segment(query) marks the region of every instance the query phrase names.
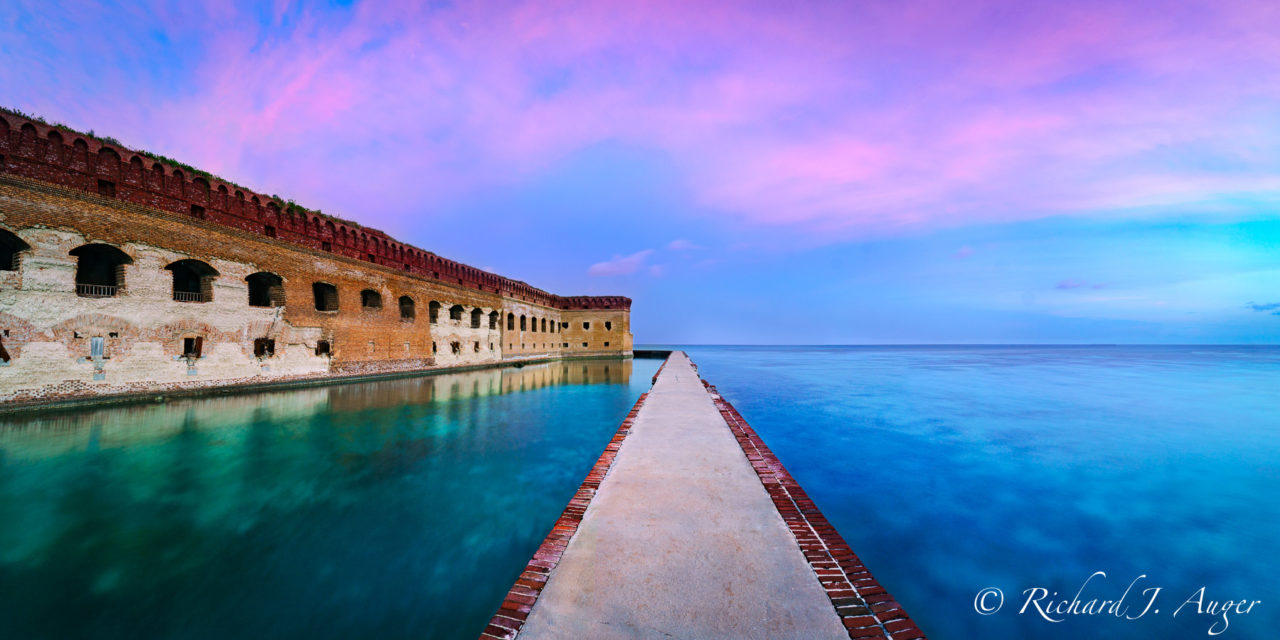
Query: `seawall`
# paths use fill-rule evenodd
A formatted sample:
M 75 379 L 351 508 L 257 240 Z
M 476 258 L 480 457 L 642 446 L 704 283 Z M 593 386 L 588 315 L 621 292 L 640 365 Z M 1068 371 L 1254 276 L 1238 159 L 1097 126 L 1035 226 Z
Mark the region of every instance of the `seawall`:
M 673 352 L 656 376 L 652 389 L 639 400 L 480 636 L 487 639 L 583 637 L 599 638 L 672 637 L 707 638 L 884 638 L 902 640 L 925 638 L 900 604 L 880 585 L 741 415 L 704 380 L 683 352 Z

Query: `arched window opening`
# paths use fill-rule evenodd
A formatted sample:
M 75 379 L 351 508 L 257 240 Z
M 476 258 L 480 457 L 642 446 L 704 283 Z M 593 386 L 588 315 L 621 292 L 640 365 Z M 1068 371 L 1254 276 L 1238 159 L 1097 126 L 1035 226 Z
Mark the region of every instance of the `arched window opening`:
M 519 319 L 520 323 L 520 331 L 527 331 L 527 320 L 525 315 L 521 315 Z
M 103 244 L 88 244 L 76 248 L 68 253 L 78 258 L 75 278 L 77 296 L 92 298 L 115 297 L 124 287 L 124 266 L 133 263 L 133 259 L 116 247 Z
M 29 123 L 24 123 L 20 129 L 20 134 L 19 147 L 25 149 L 34 150 L 35 142 L 38 137 L 38 133 L 33 125 Z
M 429 323 L 434 324 L 438 323 L 441 304 L 437 301 L 431 301 L 429 304 Z
M 489 313 L 489 323 L 488 328 L 491 330 L 497 330 L 500 316 L 500 314 L 496 310 Z
M 398 301 L 401 319 L 411 321 L 415 318 L 415 303 L 413 299 L 407 296 L 401 296 Z
M 285 307 L 285 296 L 282 278 L 274 273 L 266 272 L 258 272 L 245 277 L 248 284 L 249 305 L 256 307 Z
M 202 177 L 197 177 L 193 179 L 192 183 L 195 189 L 195 195 L 200 197 L 202 201 L 208 203 L 210 194 L 210 183 Z
M 57 130 L 50 130 L 46 136 L 48 142 L 46 150 L 46 154 L 49 161 L 53 163 L 60 163 L 61 161 L 63 146 L 63 137 Z M 3 136 L 7 138 L 7 133 Z
M 172 263 L 164 268 L 173 272 L 173 300 L 181 302 L 193 302 L 202 303 L 212 301 L 212 282 L 220 274 L 205 262 L 192 259 L 184 259 Z
M 335 312 L 339 310 L 339 299 L 337 287 L 329 283 L 319 282 L 315 282 L 313 286 L 314 305 L 316 310 L 323 311 Z
M 99 174 L 112 178 L 118 177 L 120 162 L 120 157 L 116 151 L 108 147 L 102 147 L 98 153 L 97 169 Z
M 456 321 L 460 321 L 463 319 L 464 309 L 461 305 L 454 305 L 449 309 L 450 319 Z
M 483 313 L 481 309 L 475 308 L 471 313 L 471 328 L 477 329 L 482 327 L 482 323 Z
M 507 330 L 514 330 L 514 320 L 515 316 L 511 313 L 508 313 L 507 320 Z
M 382 298 L 380 293 L 371 289 L 366 289 L 361 291 L 361 304 L 363 308 L 370 309 L 382 309 Z
M 547 321 L 545 318 L 541 319 L 541 331 L 545 333 L 547 330 Z
M 16 271 L 20 269 L 21 252 L 31 249 L 29 245 L 14 234 L 0 228 L 0 270 Z
M 88 145 L 83 139 L 77 138 L 72 145 L 73 149 L 72 162 L 74 166 L 87 168 L 88 158 Z
M 163 166 L 159 163 L 154 163 L 151 169 L 152 178 L 151 180 L 155 189 L 163 191 L 165 184 L 165 172 Z

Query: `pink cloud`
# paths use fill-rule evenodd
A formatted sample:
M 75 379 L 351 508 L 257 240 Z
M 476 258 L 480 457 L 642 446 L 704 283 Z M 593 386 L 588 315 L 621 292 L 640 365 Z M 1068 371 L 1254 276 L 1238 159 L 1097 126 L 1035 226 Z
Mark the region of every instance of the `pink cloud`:
M 610 260 L 593 264 L 588 269 L 587 273 L 591 276 L 608 276 L 631 275 L 643 269 L 647 258 L 655 252 L 651 249 L 647 249 L 626 256 L 616 255 Z M 660 270 L 652 275 L 661 275 L 661 267 L 654 266 Z
M 1280 144 L 1280 131 L 1270 120 L 1280 96 L 1280 14 L 1261 3 L 1221 3 L 1203 6 L 1130 3 L 936 2 L 901 5 L 850 3 L 796 7 L 718 3 L 515 2 L 499 11 L 483 4 L 361 3 L 336 15 L 277 1 L 267 26 L 233 4 L 154 9 L 166 23 L 200 40 L 202 56 L 188 73 L 193 91 L 175 92 L 148 86 L 91 101 L 62 100 L 79 124 L 122 127 L 113 135 L 273 192 L 394 230 L 406 217 L 498 187 L 532 181 L 566 156 L 604 140 L 657 149 L 680 170 L 695 201 L 709 214 L 738 225 L 792 227 L 820 241 L 1058 215 L 1186 203 L 1273 191 L 1279 186 L 1268 150 Z M 1239 168 L 1227 173 L 1176 167 L 1183 152 L 1230 158 Z

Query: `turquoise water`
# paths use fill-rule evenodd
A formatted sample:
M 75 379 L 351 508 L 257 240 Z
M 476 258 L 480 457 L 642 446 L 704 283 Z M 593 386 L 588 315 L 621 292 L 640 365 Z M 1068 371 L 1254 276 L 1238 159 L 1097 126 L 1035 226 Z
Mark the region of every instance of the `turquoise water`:
M 216 639 L 241 638 L 476 638 L 660 364 L 652 359 L 562 363 L 266 393 L 0 420 L 0 638 Z
M 475 638 L 658 366 L 657 360 L 557 364 L 0 420 L 0 638 Z M 893 348 L 687 347 L 702 373 L 742 411 L 882 582 L 934 638 L 1201 638 L 1221 617 L 1194 613 L 1195 602 L 1171 614 L 1203 585 L 1208 600 L 1263 600 L 1248 614 L 1231 615 L 1223 638 L 1273 638 L 1279 625 L 1280 455 L 1280 348 L 936 347 Z M 1097 570 L 1108 576 L 1091 582 L 1082 599 L 1117 599 L 1133 579 L 1147 574 L 1126 601 L 1135 616 L 1146 606 L 1140 590 L 1160 586 L 1156 604 L 1136 621 L 1080 614 L 1053 624 L 1020 609 L 1026 588 L 1043 587 L 1068 599 Z M 975 612 L 974 597 L 988 586 L 1004 590 L 1004 606 L 989 616 Z
M 1249 614 L 1231 615 L 1222 638 L 1275 639 L 1280 616 L 1280 348 L 1184 347 L 915 347 L 897 348 L 685 347 L 700 370 L 744 414 L 878 578 L 934 639 L 1007 638 L 1204 638 L 1222 616 L 1196 613 L 1195 601 L 1172 614 L 1203 586 L 1205 611 L 1211 600 L 1262 600 Z M 1119 598 L 1131 581 L 1146 574 L 1125 600 L 1135 621 L 1108 615 L 1068 615 L 1055 624 L 1039 617 L 1033 604 L 1021 615 L 1025 590 L 1042 587 L 1068 601 L 1095 571 L 1107 572 L 1086 587 L 1080 600 Z M 1004 607 L 988 616 L 975 612 L 975 596 L 987 586 L 1003 590 Z M 1148 599 L 1141 590 L 1159 587 L 1153 606 L 1142 615 Z

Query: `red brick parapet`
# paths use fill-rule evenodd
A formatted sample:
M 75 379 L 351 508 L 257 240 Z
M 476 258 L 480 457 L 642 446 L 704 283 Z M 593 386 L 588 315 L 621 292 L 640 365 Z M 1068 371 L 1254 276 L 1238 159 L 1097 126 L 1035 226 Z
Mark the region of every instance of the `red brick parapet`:
M 720 395 L 716 388 L 704 380 L 704 384 L 724 419 L 822 585 L 852 639 L 924 640 L 925 636 L 900 605 L 874 577 L 764 442 L 732 405 Z
M 479 637 L 483 640 L 508 640 L 516 637 L 546 584 L 550 573 L 555 568 L 582 520 L 588 507 L 612 465 L 648 394 L 640 396 L 605 449 L 524 570 L 508 592 L 500 608 Z
M 189 216 L 319 251 L 323 251 L 407 272 L 420 277 L 493 293 L 557 309 L 630 309 L 631 299 L 621 296 L 558 296 L 519 281 L 487 272 L 395 240 L 386 233 L 261 194 L 197 169 L 125 147 L 117 142 L 51 124 L 0 108 L 0 171 L 168 212 Z

